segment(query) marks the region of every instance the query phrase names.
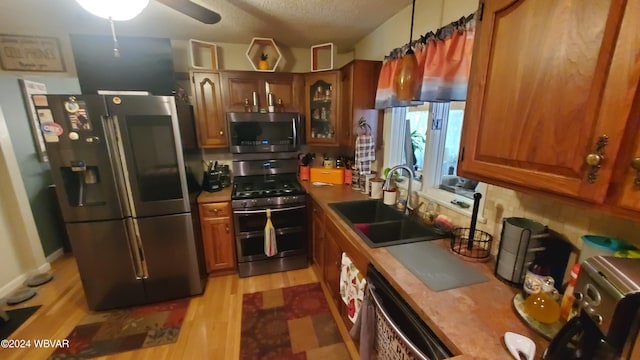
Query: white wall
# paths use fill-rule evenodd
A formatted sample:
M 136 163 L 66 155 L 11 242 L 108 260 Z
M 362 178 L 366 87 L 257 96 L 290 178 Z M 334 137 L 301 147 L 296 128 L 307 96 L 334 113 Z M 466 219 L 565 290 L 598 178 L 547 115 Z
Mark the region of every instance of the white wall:
M 400 11 L 356 44 L 355 49 L 355 59 L 381 60 L 392 50 L 409 42 L 409 36 L 411 21 L 411 14 L 412 6 L 410 5 Z M 430 31 L 434 31 L 443 26 L 463 16 L 467 16 L 476 11 L 478 4 L 478 0 L 416 0 L 413 33 L 413 40 Z
M 5 295 L 24 280 L 32 271 L 49 269 L 36 228 L 11 142 L 2 109 L 0 109 L 0 174 L 0 203 L 0 297 Z
M 250 44 L 224 43 L 216 43 L 219 69 L 229 70 L 252 71 L 254 70 L 246 56 Z M 281 72 L 305 73 L 310 71 L 311 52 L 309 48 L 288 48 L 278 45 L 282 58 L 276 71 Z M 174 69 L 178 72 L 183 72 L 188 71 L 190 66 L 189 61 L 188 44 L 188 40 L 171 40 L 174 56 Z M 334 68 L 337 69 L 354 59 L 354 52 L 338 53 L 339 49 L 334 48 Z

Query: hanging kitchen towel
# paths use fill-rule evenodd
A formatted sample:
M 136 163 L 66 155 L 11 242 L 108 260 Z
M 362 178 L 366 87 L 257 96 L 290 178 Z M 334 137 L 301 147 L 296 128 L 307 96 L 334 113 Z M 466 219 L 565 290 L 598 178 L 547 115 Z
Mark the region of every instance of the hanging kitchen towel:
M 264 251 L 265 255 L 269 256 L 273 256 L 277 254 L 278 251 L 277 248 L 275 230 L 271 221 L 271 210 L 267 208 L 266 212 L 267 220 L 264 232 Z
M 360 174 L 371 174 L 371 162 L 375 160 L 375 143 L 371 135 L 360 135 L 356 137 L 355 150 L 355 162 L 360 171 Z
M 376 329 L 375 306 L 369 289 L 367 289 L 361 307 L 360 311 L 353 326 L 350 331 L 350 336 L 360 344 L 359 349 L 360 359 L 371 359 L 372 357 L 374 345 L 374 337 Z M 369 284 L 366 286 L 371 288 L 371 290 L 375 291 L 374 285 Z
M 364 292 L 366 284 L 366 280 L 352 262 L 346 253 L 342 253 L 340 284 L 340 294 L 343 301 L 347 306 L 349 319 L 354 322 L 359 311 L 364 296 Z

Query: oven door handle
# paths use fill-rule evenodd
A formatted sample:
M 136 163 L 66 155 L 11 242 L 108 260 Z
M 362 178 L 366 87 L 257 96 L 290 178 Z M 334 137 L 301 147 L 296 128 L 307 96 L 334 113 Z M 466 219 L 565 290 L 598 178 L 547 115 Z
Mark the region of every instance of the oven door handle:
M 429 360 L 429 358 L 419 350 L 408 337 L 403 333 L 399 327 L 391 317 L 385 308 L 375 291 L 371 286 L 367 286 L 367 289 L 375 307 L 379 310 L 381 315 L 382 315 L 383 319 L 391 329 L 393 333 L 397 336 L 399 341 L 400 341 L 412 352 L 416 359 L 421 360 Z
M 233 213 L 242 215 L 243 214 L 253 214 L 266 213 L 267 209 L 263 209 L 259 210 L 234 210 Z M 300 206 L 281 208 L 279 208 L 271 209 L 271 212 L 278 212 L 294 210 L 306 208 L 306 205 L 302 205 Z

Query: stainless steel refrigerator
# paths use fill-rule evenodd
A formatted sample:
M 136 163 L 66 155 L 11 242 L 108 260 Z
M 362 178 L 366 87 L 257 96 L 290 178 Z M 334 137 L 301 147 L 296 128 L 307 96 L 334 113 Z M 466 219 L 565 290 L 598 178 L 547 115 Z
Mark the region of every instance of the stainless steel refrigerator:
M 206 277 L 201 242 L 194 234 L 198 234 L 197 213 L 192 218 L 189 193 L 187 187 L 174 98 L 165 96 L 35 95 L 34 100 L 43 133 L 57 195 L 73 252 L 76 259 L 89 309 L 100 310 L 161 301 L 203 293 Z

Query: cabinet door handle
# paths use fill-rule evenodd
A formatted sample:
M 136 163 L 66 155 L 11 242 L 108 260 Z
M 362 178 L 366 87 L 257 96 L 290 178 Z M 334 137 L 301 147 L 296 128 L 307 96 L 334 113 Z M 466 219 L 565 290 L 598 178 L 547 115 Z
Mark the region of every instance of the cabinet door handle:
M 224 135 L 224 131 L 222 130 L 220 130 L 219 133 L 220 136 Z
M 606 147 L 608 143 L 608 135 L 601 135 L 598 139 L 595 148 L 593 152 L 588 154 L 585 158 L 585 163 L 589 166 L 588 179 L 588 183 L 593 183 L 597 180 L 598 174 L 601 164 L 604 159 L 604 152 Z
M 632 159 L 631 164 L 632 169 L 636 171 L 636 177 L 634 183 L 636 187 L 640 187 L 640 157 L 636 157 Z
M 226 227 L 226 232 L 229 233 L 230 231 L 229 225 L 227 223 L 225 227 Z

